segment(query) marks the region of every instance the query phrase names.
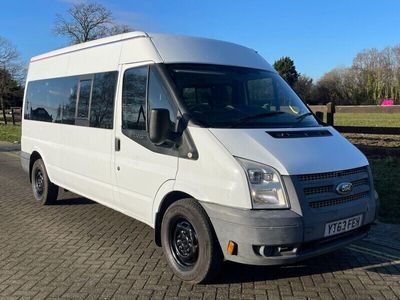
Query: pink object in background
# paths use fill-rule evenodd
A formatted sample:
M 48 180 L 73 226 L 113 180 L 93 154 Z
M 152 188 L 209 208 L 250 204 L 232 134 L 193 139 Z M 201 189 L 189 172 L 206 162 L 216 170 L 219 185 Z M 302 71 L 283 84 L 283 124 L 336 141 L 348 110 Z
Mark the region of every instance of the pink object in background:
M 392 99 L 383 99 L 381 103 L 381 106 L 390 106 L 394 105 L 394 100 Z

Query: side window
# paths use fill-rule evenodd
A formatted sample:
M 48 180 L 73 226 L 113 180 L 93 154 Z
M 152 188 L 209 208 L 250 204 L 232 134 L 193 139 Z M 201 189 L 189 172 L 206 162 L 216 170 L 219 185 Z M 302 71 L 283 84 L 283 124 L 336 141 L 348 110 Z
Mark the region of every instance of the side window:
M 91 95 L 92 85 L 92 80 L 90 79 L 88 80 L 81 80 L 79 85 L 79 94 L 78 101 L 76 118 L 75 123 L 77 125 L 81 125 L 88 126 L 89 124 L 89 107 Z
M 172 123 L 174 128 L 176 120 L 176 111 L 171 104 L 171 97 L 168 91 L 167 91 L 160 78 L 159 75 L 154 66 L 150 66 L 149 89 L 149 94 L 148 98 L 149 104 L 149 111 L 159 108 L 168 109 L 169 111 L 171 123 Z
M 105 73 L 101 73 L 95 74 L 94 79 L 92 91 L 92 98 L 90 108 L 90 127 L 104 128 L 109 129 L 113 129 L 114 103 L 118 72 L 107 72 Z
M 147 82 L 148 66 L 141 67 L 129 69 L 125 72 L 123 79 L 122 102 L 122 132 L 129 137 L 136 140 L 139 139 L 144 139 L 145 135 L 147 138 L 146 127 L 146 90 Z
M 32 81 L 28 83 L 27 91 L 25 101 L 25 119 L 35 120 L 39 121 L 59 123 L 68 123 L 73 124 L 75 118 L 76 94 L 78 79 L 75 75 L 70 77 L 67 77 Z M 70 123 L 70 114 L 72 114 L 71 118 L 72 118 Z
M 25 119 L 66 124 L 87 126 L 99 128 L 113 129 L 114 104 L 118 73 L 116 70 L 111 72 L 97 73 L 92 75 L 74 76 L 55 78 L 42 80 L 32 81 L 28 83 L 27 91 L 25 101 L 25 111 L 24 115 Z
M 62 111 L 62 123 L 65 124 L 75 124 L 76 105 L 77 93 L 78 85 L 79 81 L 78 77 L 74 77 L 72 81 L 71 79 L 71 84 L 69 89 L 67 93 L 67 97 L 65 100 Z

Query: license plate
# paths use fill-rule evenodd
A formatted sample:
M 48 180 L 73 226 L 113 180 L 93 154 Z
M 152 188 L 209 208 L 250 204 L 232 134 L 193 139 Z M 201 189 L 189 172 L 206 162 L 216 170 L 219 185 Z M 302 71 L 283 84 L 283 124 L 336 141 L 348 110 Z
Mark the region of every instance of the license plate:
M 335 221 L 334 222 L 326 223 L 325 226 L 325 231 L 324 235 L 325 237 L 334 235 L 349 231 L 359 227 L 362 225 L 362 215 L 358 215 L 353 217 Z

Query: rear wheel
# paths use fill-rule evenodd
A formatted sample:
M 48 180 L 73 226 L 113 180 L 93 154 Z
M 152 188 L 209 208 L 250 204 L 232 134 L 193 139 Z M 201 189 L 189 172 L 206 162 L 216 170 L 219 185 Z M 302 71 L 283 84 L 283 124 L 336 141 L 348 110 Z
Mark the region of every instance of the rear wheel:
M 164 254 L 170 267 L 179 278 L 192 283 L 198 283 L 211 280 L 218 273 L 222 259 L 222 254 L 209 218 L 199 203 L 193 199 L 183 199 L 174 203 L 169 207 L 164 215 L 161 228 L 161 237 Z
M 54 184 L 50 181 L 44 164 L 42 159 L 37 159 L 34 163 L 32 169 L 31 176 L 31 180 L 33 192 L 35 199 L 39 201 L 42 205 L 46 205 L 53 204 L 57 200 L 58 192 L 58 186 Z

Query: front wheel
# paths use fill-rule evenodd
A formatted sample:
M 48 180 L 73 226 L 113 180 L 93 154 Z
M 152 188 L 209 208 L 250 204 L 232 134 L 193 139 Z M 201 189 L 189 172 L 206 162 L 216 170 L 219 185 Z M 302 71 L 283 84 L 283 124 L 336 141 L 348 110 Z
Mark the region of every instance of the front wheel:
M 164 253 L 168 263 L 172 270 L 179 278 L 192 283 L 198 283 L 211 280 L 218 273 L 222 259 L 222 254 L 209 218 L 199 203 L 193 199 L 183 199 L 172 204 L 167 210 L 162 220 L 161 233 L 161 239 Z
M 42 159 L 37 159 L 34 163 L 32 167 L 31 176 L 31 180 L 33 192 L 35 199 L 39 201 L 43 205 L 53 204 L 56 200 L 58 195 L 58 186 L 52 183 L 49 178 L 43 161 Z

